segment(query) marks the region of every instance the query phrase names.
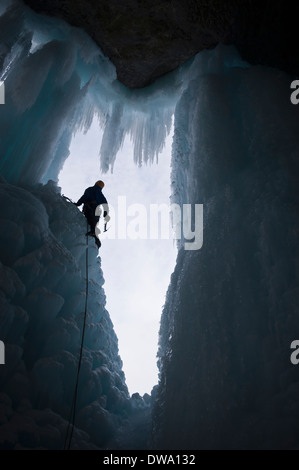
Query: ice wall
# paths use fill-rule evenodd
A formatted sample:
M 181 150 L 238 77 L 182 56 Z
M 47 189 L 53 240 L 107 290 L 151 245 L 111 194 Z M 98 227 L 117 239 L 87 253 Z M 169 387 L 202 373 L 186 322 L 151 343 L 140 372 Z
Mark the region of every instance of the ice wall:
M 86 249 L 84 237 L 85 223 L 77 210 L 59 196 L 54 184 L 28 190 L 1 182 L 0 188 L 1 196 L 1 275 L 1 308 L 0 325 L 1 337 L 6 346 L 6 366 L 0 369 L 1 395 L 0 448 L 14 448 L 16 444 L 26 447 L 62 447 L 74 391 L 85 300 L 85 253 Z M 102 287 L 104 282 L 95 248 L 90 246 L 90 294 L 86 342 L 78 402 L 78 425 L 86 431 L 75 434 L 74 445 L 87 446 L 90 439 L 87 434 L 93 435 L 99 446 L 103 437 L 91 428 L 89 417 L 92 413 L 101 415 L 102 426 L 107 431 L 107 439 L 113 427 L 113 414 L 119 406 L 128 402 L 128 394 L 124 384 L 121 362 L 117 354 L 117 342 L 111 321 L 105 307 L 105 296 Z
M 290 363 L 290 345 L 299 335 L 298 243 L 298 187 L 299 109 L 290 104 L 290 77 L 276 70 L 242 65 L 230 49 L 220 47 L 216 51 L 200 54 L 193 65 L 198 71 L 197 79 L 190 81 L 176 108 L 173 153 L 173 201 L 180 203 L 204 203 L 204 246 L 199 252 L 186 252 L 181 248 L 176 269 L 171 281 L 161 322 L 159 355 L 160 381 L 154 414 L 153 446 L 160 449 L 298 449 L 299 423 L 299 370 Z
M 86 296 L 86 223 L 84 217 L 75 206 L 64 200 L 55 184 L 51 181 L 45 186 L 26 187 L 14 186 L 1 179 L 0 186 L 0 330 L 6 353 L 6 365 L 0 368 L 0 449 L 63 449 L 76 381 Z M 82 365 L 79 383 L 76 418 L 76 427 L 71 449 L 91 449 L 123 446 L 124 440 L 128 446 L 133 446 L 131 435 L 139 429 L 138 438 L 134 437 L 134 445 L 145 439 L 145 430 L 141 434 L 139 420 L 143 416 L 143 431 L 146 426 L 150 401 L 145 402 L 141 397 L 129 397 L 118 349 L 118 344 L 111 320 L 105 308 L 106 299 L 103 287 L 104 282 L 101 266 L 94 243 L 89 244 L 89 288 L 87 322 Z

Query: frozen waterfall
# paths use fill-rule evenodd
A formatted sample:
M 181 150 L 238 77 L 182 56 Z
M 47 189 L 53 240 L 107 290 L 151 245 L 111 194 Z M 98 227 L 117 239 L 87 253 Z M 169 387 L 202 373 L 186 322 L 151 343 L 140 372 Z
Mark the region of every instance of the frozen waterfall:
M 187 449 L 294 449 L 298 447 L 299 371 L 290 363 L 290 345 L 299 335 L 298 288 L 298 108 L 290 103 L 290 77 L 277 70 L 243 63 L 233 47 L 218 46 L 215 50 L 201 53 L 182 67 L 144 90 L 129 91 L 117 81 L 114 67 L 84 33 L 60 21 L 36 15 L 18 0 L 5 0 L 0 7 L 0 80 L 5 82 L 6 104 L 0 108 L 1 233 L 0 262 L 0 339 L 5 344 L 6 366 L 0 366 L 0 449 L 61 449 L 71 404 L 80 339 L 85 288 L 85 219 L 76 209 L 62 198 L 55 182 L 69 152 L 70 141 L 76 132 L 89 130 L 94 116 L 98 117 L 104 133 L 99 149 L 102 171 L 112 170 L 118 150 L 128 134 L 134 145 L 134 159 L 137 165 L 158 158 L 175 115 L 172 163 L 172 201 L 177 204 L 204 204 L 204 244 L 201 250 L 188 253 L 180 243 L 177 266 L 171 280 L 161 321 L 159 352 L 160 382 L 152 395 L 129 397 L 112 322 L 105 308 L 104 280 L 100 260 L 93 248 L 90 254 L 90 293 L 87 334 L 81 376 L 81 391 L 73 446 L 78 449 L 128 448 Z

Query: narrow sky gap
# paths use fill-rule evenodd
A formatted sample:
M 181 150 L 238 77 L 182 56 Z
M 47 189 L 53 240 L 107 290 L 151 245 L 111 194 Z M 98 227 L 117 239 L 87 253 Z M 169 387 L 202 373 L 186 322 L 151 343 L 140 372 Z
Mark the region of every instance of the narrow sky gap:
M 177 253 L 176 247 L 172 240 L 116 240 L 103 239 L 100 253 L 105 281 L 105 290 L 107 298 L 107 309 L 111 316 L 119 341 L 119 348 L 130 393 L 149 393 L 158 381 L 158 373 L 156 359 L 160 319 L 171 274 L 174 269 Z M 169 204 L 170 190 L 170 170 L 172 134 L 167 140 L 164 150 L 159 159 L 159 163 L 139 168 L 133 161 L 133 150 L 130 140 L 126 139 L 114 166 L 113 174 L 102 174 L 99 169 L 100 165 L 98 153 L 102 136 L 96 119 L 87 135 L 78 134 L 73 140 L 70 150 L 70 155 L 59 177 L 59 184 L 64 194 L 74 200 L 79 199 L 85 188 L 94 184 L 96 180 L 103 179 L 106 185 L 104 193 L 109 203 L 117 210 L 119 196 L 126 196 L 127 206 L 134 204 L 143 204 L 149 213 L 149 204 Z M 115 229 L 117 221 L 111 219 L 111 230 Z M 128 217 L 128 222 L 133 219 Z

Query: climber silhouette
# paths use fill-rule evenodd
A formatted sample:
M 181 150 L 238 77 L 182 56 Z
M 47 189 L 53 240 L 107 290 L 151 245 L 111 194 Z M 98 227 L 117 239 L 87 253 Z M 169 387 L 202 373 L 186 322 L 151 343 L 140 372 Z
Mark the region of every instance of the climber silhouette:
M 75 205 L 78 207 L 84 204 L 83 208 L 83 212 L 85 216 L 90 227 L 90 231 L 85 235 L 92 236 L 95 240 L 96 244 L 100 249 L 101 243 L 96 234 L 96 225 L 98 224 L 100 217 L 96 215 L 96 210 L 98 206 L 102 205 L 104 209 L 104 216 L 106 223 L 110 221 L 109 208 L 107 200 L 103 194 L 102 191 L 105 185 L 102 181 L 97 181 L 93 187 L 90 187 L 85 190 L 84 194 Z

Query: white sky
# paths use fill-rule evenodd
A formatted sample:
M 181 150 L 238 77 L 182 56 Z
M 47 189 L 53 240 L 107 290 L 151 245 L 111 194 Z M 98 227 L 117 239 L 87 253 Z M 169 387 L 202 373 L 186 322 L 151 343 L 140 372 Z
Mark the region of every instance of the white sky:
M 105 281 L 104 287 L 107 298 L 107 306 L 119 340 L 119 352 L 124 364 L 124 369 L 130 393 L 150 393 L 153 387 L 159 381 L 156 360 L 161 313 L 165 300 L 165 296 L 175 264 L 177 253 L 176 246 L 172 240 L 121 240 L 115 239 L 103 239 L 100 253 Z M 70 148 L 71 154 L 60 175 L 59 184 L 64 194 L 75 201 L 80 198 L 86 188 L 93 185 L 97 180 L 102 179 L 106 185 L 103 192 L 109 203 L 117 210 L 118 196 L 127 196 L 127 206 L 134 204 L 143 204 L 148 208 L 150 204 L 169 204 L 170 190 L 170 166 L 172 135 L 168 138 L 164 151 L 159 157 L 159 163 L 140 168 L 133 163 L 133 150 L 129 140 L 126 141 L 116 160 L 113 173 L 104 174 L 100 173 L 99 151 L 101 140 L 101 133 L 96 119 L 87 135 L 76 135 Z M 112 219 L 110 225 L 110 235 L 117 226 L 117 222 Z M 128 222 L 134 218 L 127 218 Z

